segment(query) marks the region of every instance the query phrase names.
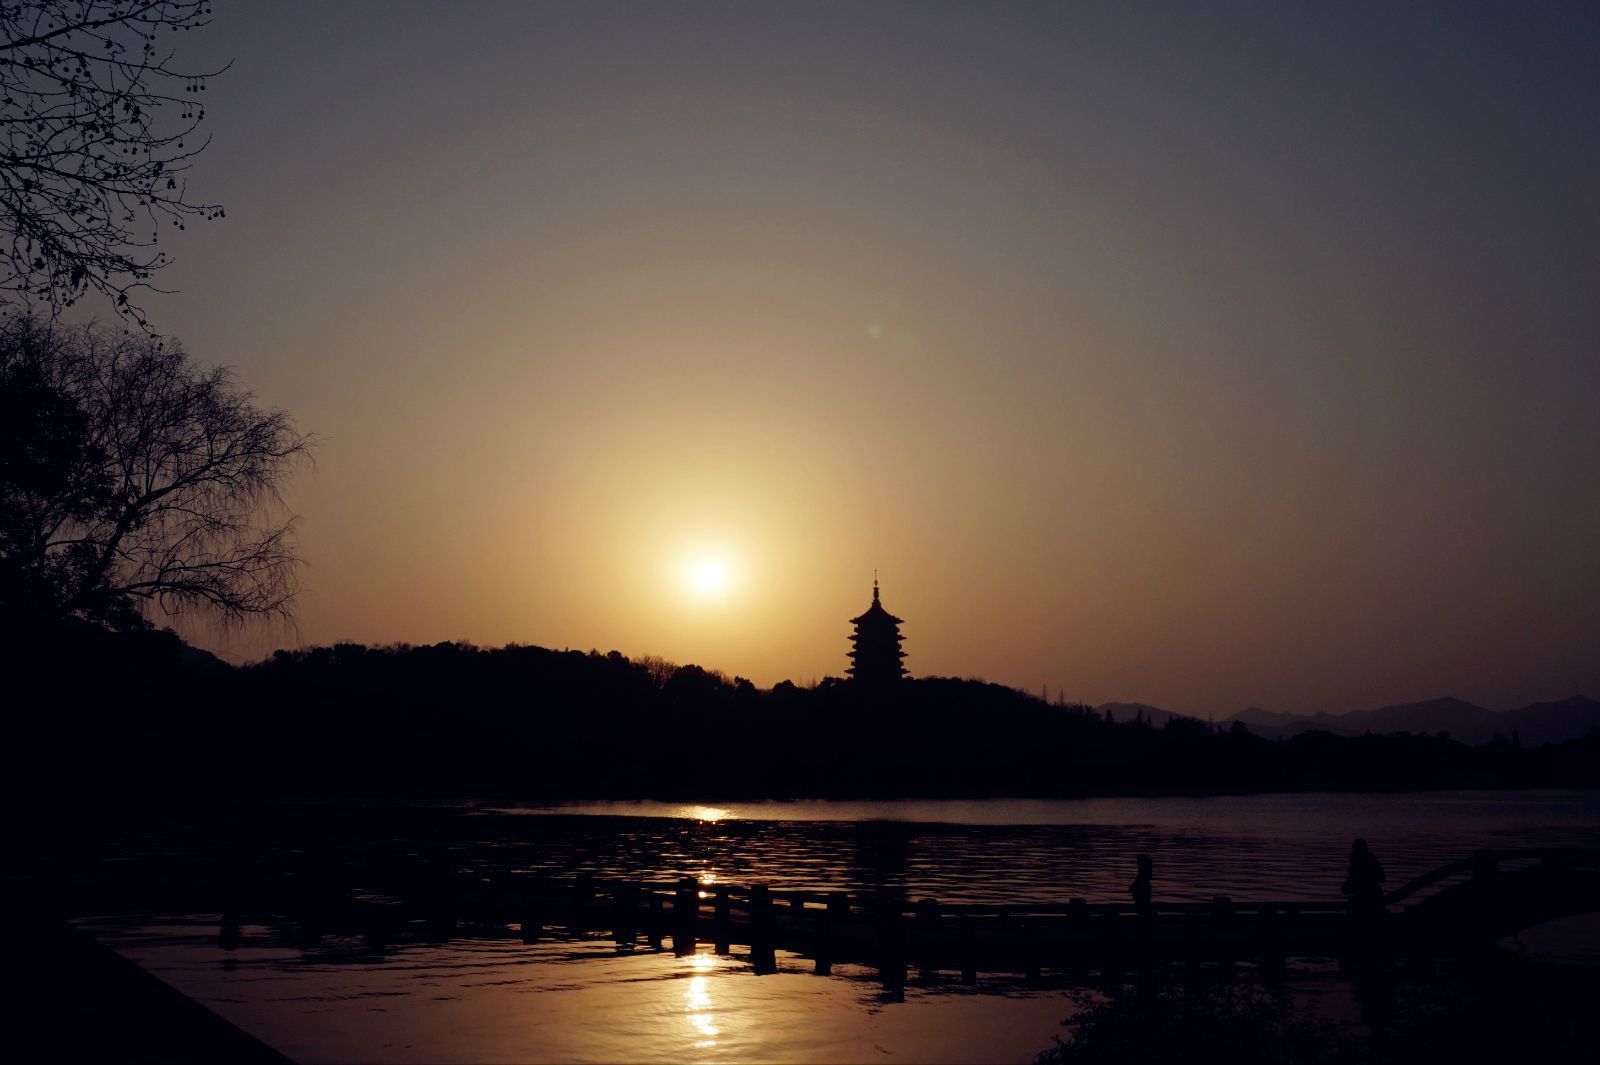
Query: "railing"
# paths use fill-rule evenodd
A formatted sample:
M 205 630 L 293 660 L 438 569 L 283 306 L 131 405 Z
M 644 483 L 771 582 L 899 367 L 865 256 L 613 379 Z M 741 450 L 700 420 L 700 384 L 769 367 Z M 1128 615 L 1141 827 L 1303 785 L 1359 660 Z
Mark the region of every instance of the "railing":
M 748 947 L 755 972 L 774 972 L 776 950 L 809 956 L 820 974 L 830 973 L 836 961 L 877 966 L 888 989 L 903 985 L 908 964 L 927 973 L 950 968 L 970 984 L 980 970 L 1038 976 L 1041 969 L 1098 968 L 1109 975 L 1159 959 L 1232 964 L 1234 959 L 1254 959 L 1264 972 L 1280 974 L 1287 956 L 1343 957 L 1350 950 L 1429 958 L 1476 946 L 1501 925 L 1484 917 L 1519 912 L 1506 891 L 1465 892 L 1462 906 L 1447 906 L 1428 919 L 1428 903 L 1392 917 L 1353 915 L 1346 901 L 1237 901 L 1221 895 L 1208 902 L 1159 902 L 1144 908 L 1124 903 L 1090 903 L 1084 899 L 1009 904 L 949 904 L 896 892 L 867 893 L 700 882 L 689 876 L 670 881 L 601 880 L 583 875 L 564 879 L 521 877 L 455 881 L 413 899 L 353 905 L 306 891 L 297 914 L 302 944 L 314 944 L 336 926 L 384 942 L 407 927 L 435 940 L 462 928 L 521 936 L 530 945 L 547 937 L 590 938 L 609 931 L 621 949 L 631 949 L 641 936 L 656 950 L 670 937 L 673 951 L 686 954 L 705 942 L 726 954 L 734 943 Z M 1548 887 L 1552 897 L 1600 908 L 1600 852 L 1545 849 L 1482 851 L 1410 881 L 1384 898 L 1394 904 L 1456 876 L 1498 877 L 1501 863 L 1537 861 L 1550 877 L 1524 870 L 1503 874 L 1543 900 Z M 238 911 L 223 915 L 221 941 L 238 945 Z
M 571 880 L 547 881 L 532 890 L 537 894 L 540 887 L 550 892 L 544 899 L 559 898 L 591 906 L 603 899 L 649 909 L 655 901 L 748 914 L 754 907 L 770 907 L 776 912 L 797 915 L 848 911 L 872 916 L 925 917 L 931 904 L 939 915 L 954 917 L 1012 919 L 1048 917 L 1116 917 L 1149 914 L 1215 916 L 1221 906 L 1238 915 L 1268 914 L 1286 915 L 1345 913 L 1349 905 L 1343 901 L 1272 900 L 1262 901 L 1237 901 L 1221 895 L 1208 902 L 1156 902 L 1146 908 L 1124 903 L 1089 903 L 1080 897 L 1057 903 L 1031 902 L 1004 904 L 942 904 L 927 898 L 914 899 L 903 893 L 856 893 L 811 889 L 773 890 L 765 885 L 751 886 L 653 881 L 600 881 L 581 877 Z M 685 890 L 692 892 L 692 902 L 681 899 Z
M 1236 915 L 1295 915 L 1347 913 L 1349 904 L 1343 900 L 1316 901 L 1294 900 L 1237 901 L 1221 895 L 1210 902 L 1156 902 L 1144 909 L 1127 903 L 1089 903 L 1080 897 L 1061 902 L 1026 902 L 1007 904 L 940 904 L 930 899 L 913 899 L 903 892 L 859 893 L 813 889 L 774 890 L 765 885 L 708 884 L 688 879 L 672 881 L 601 881 L 582 876 L 568 881 L 546 882 L 549 887 L 565 883 L 575 894 L 619 900 L 628 895 L 649 906 L 652 896 L 675 901 L 684 890 L 693 891 L 698 904 L 713 904 L 721 910 L 750 913 L 753 898 L 760 897 L 759 905 L 798 915 L 822 909 L 835 913 L 857 909 L 873 915 L 924 916 L 930 903 L 940 914 L 956 917 L 990 918 L 1081 917 L 1118 917 L 1148 913 L 1192 916 L 1215 915 L 1221 905 Z M 1437 884 L 1468 873 L 1480 878 L 1493 875 L 1502 864 L 1535 860 L 1553 868 L 1600 867 L 1600 852 L 1558 848 L 1524 848 L 1509 850 L 1485 850 L 1417 877 L 1383 896 L 1384 905 L 1396 905 Z
M 1423 890 L 1438 883 L 1469 872 L 1476 878 L 1495 875 L 1502 863 L 1530 860 L 1536 860 L 1551 867 L 1565 869 L 1579 866 L 1600 864 L 1600 852 L 1568 848 L 1524 848 L 1511 850 L 1482 849 L 1468 858 L 1447 865 L 1410 881 L 1384 896 L 1385 905 L 1395 905 Z

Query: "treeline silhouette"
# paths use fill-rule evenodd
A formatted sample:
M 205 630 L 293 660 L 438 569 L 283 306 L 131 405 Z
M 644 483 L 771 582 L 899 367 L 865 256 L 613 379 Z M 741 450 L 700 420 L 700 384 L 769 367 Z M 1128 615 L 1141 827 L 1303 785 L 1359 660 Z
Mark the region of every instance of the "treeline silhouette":
M 71 622 L 58 629 L 18 634 L 10 640 L 21 697 L 9 709 L 8 781 L 54 794 L 282 797 L 697 798 L 1070 796 L 1593 785 L 1600 763 L 1600 738 L 1529 749 L 1504 741 L 1471 748 L 1442 734 L 1341 736 L 1312 732 L 1281 742 L 1178 717 L 1158 728 L 1138 719 L 1114 720 L 1086 706 L 1053 704 L 1015 689 L 975 680 L 928 677 L 873 687 L 830 677 L 809 688 L 783 682 L 767 690 L 704 668 L 649 658 L 524 646 L 484 649 L 461 643 L 378 647 L 347 644 L 278 653 L 258 664 L 234 668 L 164 632 L 117 634 Z

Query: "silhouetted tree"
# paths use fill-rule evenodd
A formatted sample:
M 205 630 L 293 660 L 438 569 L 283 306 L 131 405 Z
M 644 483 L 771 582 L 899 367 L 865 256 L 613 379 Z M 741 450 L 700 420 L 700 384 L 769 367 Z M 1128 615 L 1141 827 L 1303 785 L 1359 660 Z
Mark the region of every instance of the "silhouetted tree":
M 257 408 L 226 369 L 198 369 L 177 345 L 163 345 L 145 335 L 114 335 L 92 328 L 67 329 L 18 318 L 0 329 L 0 608 L 12 623 L 75 616 L 119 628 L 142 627 L 146 607 L 170 614 L 201 606 L 225 622 L 288 613 L 296 588 L 291 519 L 281 517 L 279 490 L 311 445 L 282 410 Z
M 183 228 L 189 219 L 221 217 L 221 207 L 192 200 L 185 174 L 205 143 L 195 138 L 205 112 L 199 101 L 211 72 L 189 71 L 174 64 L 173 35 L 209 23 L 211 0 L 12 0 L 0 4 L 0 299 L 29 306 L 46 304 L 53 313 L 93 291 L 106 296 L 119 314 L 145 326 L 144 314 L 132 297 L 170 260 L 157 248 L 163 224 Z

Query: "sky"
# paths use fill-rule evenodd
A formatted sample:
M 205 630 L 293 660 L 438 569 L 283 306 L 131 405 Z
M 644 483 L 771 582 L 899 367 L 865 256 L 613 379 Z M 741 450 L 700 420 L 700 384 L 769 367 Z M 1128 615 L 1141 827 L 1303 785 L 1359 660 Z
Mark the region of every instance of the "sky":
M 226 205 L 227 217 L 182 233 L 152 316 L 200 362 L 231 365 L 263 404 L 285 408 L 322 443 L 289 493 L 307 566 L 297 628 L 201 639 L 237 659 L 282 645 L 460 639 L 661 655 L 769 684 L 843 673 L 850 618 L 867 606 L 876 570 L 916 675 L 973 676 L 1091 703 L 1128 699 L 1218 717 L 1248 706 L 1330 713 L 1451 694 L 1497 708 L 1600 689 L 1600 8 L 1544 4 L 579 4 L 218 1 L 214 25 L 181 41 L 180 58 L 233 64 L 205 90 L 210 143 L 191 176 L 197 196 Z

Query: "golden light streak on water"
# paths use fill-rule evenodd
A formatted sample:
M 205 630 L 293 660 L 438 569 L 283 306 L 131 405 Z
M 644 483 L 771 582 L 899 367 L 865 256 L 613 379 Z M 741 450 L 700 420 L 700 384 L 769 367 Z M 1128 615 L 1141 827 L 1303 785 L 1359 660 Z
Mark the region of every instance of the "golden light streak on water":
M 708 1049 L 716 1046 L 716 1037 L 721 1034 L 715 1019 L 709 981 L 705 975 L 696 975 L 690 979 L 685 998 L 685 1011 L 696 1034 L 702 1037 L 693 1043 L 695 1049 Z M 701 974 L 714 970 L 717 966 L 716 959 L 712 955 L 699 954 L 686 958 L 691 969 Z

